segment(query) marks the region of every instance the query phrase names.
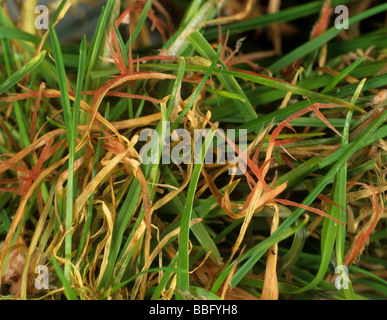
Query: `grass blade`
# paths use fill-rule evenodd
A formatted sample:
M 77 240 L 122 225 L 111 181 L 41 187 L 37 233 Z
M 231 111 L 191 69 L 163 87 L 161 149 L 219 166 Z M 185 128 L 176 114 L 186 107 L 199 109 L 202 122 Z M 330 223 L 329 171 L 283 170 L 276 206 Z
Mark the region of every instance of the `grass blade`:
M 258 117 L 257 116 L 256 112 L 243 91 L 233 76 L 222 71 L 220 71 L 218 75 L 219 80 L 225 87 L 230 92 L 235 94 L 242 98 L 234 101 L 238 109 L 243 116 L 247 120 L 251 120 Z M 215 52 L 211 46 L 203 36 L 197 31 L 194 31 L 188 38 L 191 44 L 199 53 L 203 57 L 210 61 L 214 60 L 216 56 Z M 223 69 L 227 69 L 226 65 L 221 61 L 219 61 Z
M 197 158 L 200 162 L 195 164 L 188 190 L 184 210 L 182 213 L 181 226 L 179 237 L 179 246 L 178 248 L 179 256 L 177 264 L 178 265 L 177 278 L 177 284 L 176 299 L 181 300 L 189 293 L 189 259 L 188 255 L 189 249 L 189 236 L 190 228 L 189 226 L 193 209 L 193 204 L 195 192 L 203 164 L 205 155 L 210 142 L 215 134 L 215 130 L 211 129 L 211 134 L 207 135 Z

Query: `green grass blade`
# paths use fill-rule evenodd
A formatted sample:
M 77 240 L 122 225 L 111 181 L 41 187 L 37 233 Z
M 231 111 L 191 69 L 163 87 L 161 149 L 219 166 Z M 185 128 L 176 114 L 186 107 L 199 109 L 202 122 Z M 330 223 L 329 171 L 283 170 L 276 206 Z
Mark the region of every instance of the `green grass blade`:
M 69 282 L 66 278 L 55 257 L 53 257 L 51 261 L 51 263 L 54 267 L 56 273 L 58 277 L 62 283 L 65 289 L 65 295 L 67 296 L 68 300 L 78 300 L 77 294 L 75 292 L 71 286 Z
M 168 121 L 173 110 L 178 92 L 180 90 L 185 71 L 186 66 L 184 57 L 182 57 L 179 61 L 179 67 L 177 73 L 177 77 L 174 84 L 172 91 L 171 96 L 168 103 L 167 110 L 164 112 L 163 108 L 162 110 L 162 117 L 163 121 Z
M 238 83 L 233 76 L 222 71 L 221 70 L 217 76 L 222 84 L 223 84 L 228 91 L 235 94 L 242 98 L 234 101 L 238 109 L 243 116 L 247 120 L 251 120 L 258 117 L 257 116 L 256 112 L 243 91 L 240 87 Z M 198 31 L 194 31 L 188 38 L 188 40 L 194 48 L 198 51 L 201 56 L 210 61 L 214 60 L 216 56 L 216 53 L 206 39 Z M 223 68 L 223 69 L 227 69 L 226 65 L 221 61 L 219 61 Z
M 216 55 L 213 59 L 211 65 L 206 73 L 203 77 L 199 84 L 196 88 L 190 99 L 187 104 L 184 108 L 180 113 L 176 120 L 171 124 L 170 129 L 171 132 L 175 129 L 183 118 L 193 105 L 193 104 L 197 98 L 206 82 L 212 73 L 215 67 L 220 55 L 221 50 L 221 46 L 220 45 Z
M 158 300 L 160 297 L 162 292 L 167 284 L 168 281 L 171 275 L 176 269 L 173 268 L 175 267 L 179 254 L 177 253 L 175 257 L 171 260 L 170 264 L 169 264 L 167 269 L 158 285 L 152 295 L 151 300 Z
M 233 287 L 237 285 L 251 269 L 255 265 L 259 259 L 272 245 L 281 241 L 289 237 L 305 225 L 306 221 L 305 220 L 295 227 L 290 227 L 274 234 L 262 241 L 251 249 L 245 253 L 240 257 L 239 262 L 241 262 L 248 259 L 235 273 L 231 280 L 230 285 Z M 217 292 L 224 281 L 233 267 L 233 266 L 236 261 L 235 259 L 217 278 L 214 283 L 211 289 L 212 292 Z
M 217 265 L 221 264 L 222 260 L 219 251 L 211 237 L 208 233 L 204 226 L 202 222 L 200 222 L 190 227 L 193 233 L 199 242 L 200 246 L 203 248 L 206 253 L 210 253 L 210 257 Z M 173 186 L 177 187 L 179 186 L 178 182 L 173 174 L 167 166 L 163 169 L 162 175 L 166 183 Z M 180 193 L 173 199 L 176 204 L 178 208 L 179 212 L 183 212 L 184 208 L 184 203 L 186 203 L 186 198 L 184 194 Z M 192 218 L 194 219 L 199 217 L 194 208 L 192 210 Z
M 71 142 L 69 145 L 69 171 L 67 189 L 67 197 L 66 208 L 67 212 L 66 216 L 69 220 L 65 222 L 71 225 L 70 218 L 72 218 L 74 192 L 73 188 L 74 182 L 74 170 L 75 152 L 77 132 L 77 128 L 79 121 L 80 107 L 80 103 L 82 95 L 83 83 L 85 75 L 86 69 L 87 46 L 86 35 L 82 39 L 80 46 L 79 53 L 78 71 L 77 78 L 76 90 L 74 106 L 74 111 L 72 114 L 72 125 Z M 81 248 L 78 248 L 78 255 L 82 250 L 82 245 Z M 66 226 L 66 228 L 70 226 Z
M 341 70 L 340 74 L 335 77 L 333 81 L 329 83 L 327 87 L 326 86 L 322 92 L 322 93 L 329 92 L 329 91 L 334 89 L 338 83 L 342 80 L 348 75 L 362 63 L 366 58 L 367 57 L 361 57 L 349 66 L 342 71 Z
M 306 205 L 310 205 L 317 196 L 334 177 L 337 173 L 339 169 L 343 167 L 351 157 L 361 146 L 363 141 L 366 141 L 387 118 L 387 111 L 384 111 L 378 119 L 373 122 L 362 136 L 356 140 L 349 144 L 345 152 L 332 167 L 326 175 L 321 179 L 319 183 L 309 195 L 304 199 L 303 204 Z M 304 210 L 299 208 L 277 229 L 280 230 L 289 226 L 301 215 Z
M 187 40 L 188 32 L 192 32 L 199 24 L 206 21 L 212 15 L 215 8 L 215 1 L 213 0 L 205 1 L 202 5 L 200 0 L 199 1 L 195 0 L 192 3 L 184 19 L 183 23 L 180 27 L 163 47 L 168 49 L 168 54 L 172 56 L 181 56 L 189 44 Z
M 35 44 L 39 44 L 41 39 L 39 37 L 23 31 L 12 27 L 7 27 L 1 26 L 0 29 L 0 38 L 3 39 L 16 39 L 25 41 L 30 42 Z
M 62 105 L 69 150 L 68 178 L 67 189 L 68 190 L 66 204 L 65 226 L 67 231 L 72 227 L 73 214 L 72 206 L 73 204 L 73 182 L 74 172 L 76 127 L 74 127 L 73 116 L 70 104 L 69 95 L 66 79 L 66 74 L 64 66 L 60 44 L 54 28 L 50 24 L 50 35 L 53 48 L 54 57 L 57 70 L 61 95 L 60 100 Z M 68 232 L 65 239 L 65 258 L 71 263 L 72 245 L 72 236 L 71 232 Z M 64 269 L 64 274 L 67 280 L 70 281 L 71 275 L 70 276 L 71 269 L 70 264 L 65 264 Z M 78 78 L 77 88 L 81 88 L 80 84 L 83 78 Z M 78 105 L 80 100 L 80 92 L 78 92 Z M 80 66 L 79 70 L 81 71 L 84 66 Z
M 205 155 L 212 139 L 216 131 L 212 129 L 210 134 L 207 135 L 197 158 L 200 161 L 194 165 L 194 167 L 187 194 L 184 210 L 182 213 L 181 226 L 179 237 L 179 244 L 178 249 L 179 255 L 177 277 L 177 286 L 176 299 L 180 300 L 184 298 L 185 294 L 189 294 L 189 259 L 188 255 L 189 249 L 189 244 L 190 222 L 192 214 L 194 197 L 204 160 Z
M 310 40 L 306 43 L 298 47 L 292 51 L 268 67 L 275 72 L 279 71 L 292 63 L 317 49 L 341 33 L 344 30 L 335 27 L 331 27 L 327 31 L 315 38 Z M 353 17 L 348 20 L 348 24 L 349 26 L 387 10 L 387 4 L 382 4 L 372 8 Z
M 153 2 L 153 0 L 147 0 L 141 11 L 141 14 L 137 22 L 136 21 L 136 26 L 130 38 L 132 45 L 137 38 L 139 34 L 141 29 L 143 26 L 145 22 L 149 12 L 152 6 Z M 128 41 L 127 48 L 128 50 L 129 43 Z
M 88 90 L 90 86 L 91 76 L 92 71 L 96 68 L 98 61 L 99 57 L 104 55 L 103 54 L 104 49 L 103 44 L 103 38 L 106 34 L 105 32 L 109 17 L 113 7 L 115 0 L 108 0 L 106 7 L 103 8 L 93 37 L 92 42 L 89 48 L 87 58 L 87 69 L 85 79 L 84 89 Z
M 2 94 L 10 88 L 12 87 L 19 81 L 40 65 L 40 64 L 43 60 L 46 54 L 46 51 L 42 51 L 35 57 L 28 62 L 23 66 L 7 79 L 0 84 L 0 94 Z

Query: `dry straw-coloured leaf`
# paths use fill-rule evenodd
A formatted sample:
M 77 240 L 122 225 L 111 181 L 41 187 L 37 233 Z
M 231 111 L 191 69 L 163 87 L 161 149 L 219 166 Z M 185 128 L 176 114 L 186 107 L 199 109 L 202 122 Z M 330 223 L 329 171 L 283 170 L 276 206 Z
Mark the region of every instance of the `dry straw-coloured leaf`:
M 276 242 L 268 251 L 267 256 L 264 283 L 262 291 L 261 300 L 278 300 L 279 294 L 277 274 L 278 245 Z M 277 229 L 279 225 L 279 211 L 278 204 L 271 204 L 275 209 L 275 214 L 273 215 L 271 229 L 271 234 L 273 234 Z

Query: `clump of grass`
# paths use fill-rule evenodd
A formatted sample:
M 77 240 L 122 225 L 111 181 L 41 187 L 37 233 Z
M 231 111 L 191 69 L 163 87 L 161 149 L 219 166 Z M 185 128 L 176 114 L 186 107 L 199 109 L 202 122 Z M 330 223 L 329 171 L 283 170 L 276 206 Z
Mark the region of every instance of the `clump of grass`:
M 0 227 L 1 298 L 6 299 L 242 299 L 369 299 L 386 298 L 385 205 L 386 179 L 386 47 L 385 4 L 372 0 L 367 7 L 360 1 L 316 1 L 301 5 L 270 0 L 268 8 L 248 0 L 241 6 L 239 1 L 172 1 L 174 8 L 168 9 L 162 1 L 137 1 L 127 6 L 119 1 L 107 0 L 102 8 L 92 38 L 75 34 L 77 40 L 67 45 L 60 41 L 60 25 L 79 3 L 63 1 L 51 14 L 49 30 L 38 32 L 30 19 L 13 21 L 6 4 L 0 7 L 1 70 L 0 83 Z M 195 153 L 193 142 L 184 150 L 198 161 L 179 163 L 163 163 L 165 140 L 185 128 L 190 142 L 195 140 L 195 129 L 208 129 L 200 153 Z M 204 161 L 207 151 L 221 140 L 244 162 L 245 174 L 235 175 L 233 162 L 210 164 Z M 349 20 L 349 31 L 331 26 L 334 6 L 346 4 L 355 14 Z M 36 285 L 38 265 L 47 267 L 49 285 L 42 288 Z M 242 147 L 233 140 L 246 131 L 248 144 Z M 286 38 L 303 37 L 303 43 L 295 45 L 287 43 Z M 173 9 L 183 13 L 178 25 L 172 17 Z M 151 152 L 154 161 L 145 162 L 144 146 Z M 150 129 L 157 134 L 143 140 L 144 133 Z M 375 18 L 381 24 L 376 30 L 369 20 Z M 236 137 L 225 135 L 226 129 L 235 129 Z M 21 13 L 35 2 L 26 0 Z M 344 277 L 345 286 L 341 289 L 337 286 Z M 304 34 L 306 20 L 311 28 Z

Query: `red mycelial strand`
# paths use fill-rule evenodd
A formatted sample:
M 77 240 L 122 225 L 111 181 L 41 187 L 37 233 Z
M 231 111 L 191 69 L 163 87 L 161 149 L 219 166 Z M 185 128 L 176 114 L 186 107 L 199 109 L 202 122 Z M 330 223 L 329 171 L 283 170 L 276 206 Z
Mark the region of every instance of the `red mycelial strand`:
M 345 212 L 347 211 L 332 200 L 326 196 L 322 194 L 319 194 L 317 197 L 324 202 L 325 202 L 334 206 L 340 209 L 341 211 Z
M 0 167 L 13 169 L 17 171 L 25 173 L 29 173 L 30 170 L 25 168 L 19 167 L 11 163 L 9 158 L 9 160 L 5 161 L 1 163 L 0 162 Z
M 22 194 L 22 187 L 9 187 L 5 188 L 0 188 L 0 192 L 6 192 L 14 194 L 21 196 Z
M 222 32 L 220 26 L 219 27 L 219 43 L 221 43 L 223 42 L 223 44 L 221 48 L 221 50 L 220 57 L 219 57 L 221 61 L 225 61 L 226 57 L 225 54 L 227 46 L 227 44 L 229 37 L 229 33 L 228 29 L 224 40 L 225 41 L 222 41 Z M 227 65 L 226 62 L 225 64 Z
M 26 194 L 32 183 L 39 175 L 41 171 L 41 168 L 44 162 L 51 156 L 52 152 L 51 147 L 54 140 L 50 139 L 43 148 L 41 153 L 36 164 L 33 167 L 25 178 L 23 176 L 24 184 L 21 180 L 21 185 L 23 186 L 22 197 Z M 56 146 L 59 146 L 58 142 Z
M 124 74 L 128 72 L 124 63 L 124 62 L 118 41 L 117 36 L 114 29 L 112 28 L 110 32 L 110 39 L 108 39 L 107 43 L 109 47 L 110 51 L 110 54 L 113 60 L 113 61 L 120 73 L 120 74 Z M 108 38 L 107 34 L 106 37 Z M 115 51 L 114 49 L 115 46 Z
M 164 43 L 168 40 L 165 30 L 169 29 L 168 28 L 167 24 L 155 15 L 154 11 L 152 8 L 149 10 L 148 17 L 152 22 L 152 29 L 156 28 L 161 36 Z
M 266 192 L 270 192 L 272 190 L 267 187 L 264 177 L 268 169 L 268 166 L 272 159 L 271 155 L 276 142 L 275 141 L 283 128 L 287 127 L 294 130 L 290 123 L 293 120 L 311 111 L 315 111 L 318 117 L 331 128 L 334 132 L 339 133 L 333 127 L 325 118 L 321 112 L 319 112 L 319 108 L 331 108 L 337 106 L 317 103 L 309 106 L 297 112 L 279 124 L 272 134 L 269 141 L 269 145 L 266 152 L 266 160 L 260 168 L 246 156 L 245 157 L 248 167 L 251 169 L 262 184 Z M 291 201 L 280 199 L 273 197 L 272 201 L 274 201 L 286 205 L 295 206 L 333 220 L 338 223 L 343 225 L 343 223 L 338 219 L 332 217 L 321 210 Z M 240 156 L 243 155 L 241 151 L 229 138 L 219 131 L 218 132 L 231 146 Z M 247 208 L 255 191 L 252 191 L 248 197 L 241 211 Z M 218 129 L 209 121 L 210 125 L 216 130 Z M 254 189 L 258 187 L 258 184 L 255 184 Z
M 308 206 L 291 201 L 283 199 L 273 199 L 273 201 L 283 204 L 283 205 L 292 206 L 298 207 L 311 212 L 315 213 L 319 215 L 333 220 L 338 223 L 342 225 L 344 225 L 344 223 L 338 219 L 335 218 L 327 214 L 321 210 Z
M 373 196 L 371 199 L 375 212 L 374 217 L 368 227 L 363 233 L 359 233 L 355 238 L 355 242 L 351 250 L 348 254 L 344 262 L 344 265 L 348 265 L 352 263 L 361 252 L 365 245 L 368 240 L 371 233 L 375 228 L 381 216 L 383 210 L 380 210 L 377 198 L 377 195 L 374 189 L 370 186 L 364 183 L 360 182 L 354 182 L 350 181 L 346 183 L 353 184 L 357 184 L 362 186 L 372 191 Z
M 288 167 L 293 170 L 296 168 L 290 160 L 285 154 L 281 154 L 281 158 Z
M 245 38 L 241 38 L 237 40 L 235 48 L 231 53 L 226 59 L 224 62 L 227 65 L 229 65 L 231 60 L 233 59 L 235 55 L 239 52 L 241 47 L 242 47 L 242 43 Z
M 152 97 L 141 95 L 122 92 L 121 92 L 110 91 L 106 93 L 106 96 L 118 97 L 125 98 L 129 98 L 143 100 L 149 101 L 153 103 L 157 104 L 161 103 L 161 100 Z M 97 91 L 93 90 L 89 90 L 88 91 L 84 91 L 83 90 L 82 95 L 95 95 Z M 73 95 L 76 93 L 74 92 L 70 92 L 71 95 Z
M 342 137 L 342 135 L 328 122 L 324 116 L 319 110 L 321 108 L 326 108 L 341 107 L 338 105 L 331 104 L 315 103 L 295 113 L 285 120 L 281 122 L 278 126 L 273 132 L 270 138 L 270 142 L 273 143 L 277 137 L 284 127 L 288 127 L 289 123 L 295 119 L 302 116 L 307 113 L 311 111 L 314 111 L 319 118 L 331 129 L 336 133 Z
M 313 28 L 309 39 L 313 39 L 325 32 L 329 26 L 330 18 L 333 12 L 333 8 L 331 6 L 331 1 L 329 0 L 324 3 L 324 4 L 322 8 L 321 15 L 320 19 L 319 20 Z
M 291 158 L 296 161 L 298 159 L 296 159 L 291 155 L 289 151 L 287 151 L 287 150 L 284 146 L 283 144 L 279 144 L 279 147 Z
M 131 36 L 131 32 L 129 35 L 129 43 L 128 54 L 127 61 L 128 59 L 128 64 L 129 72 L 134 72 L 133 57 L 132 51 Z
M 242 161 L 247 161 L 247 164 L 249 167 L 253 172 L 261 183 L 265 191 L 269 191 L 269 189 L 265 181 L 261 170 L 257 165 L 253 163 L 253 161 L 248 158 L 246 154 L 241 151 L 234 143 L 234 142 L 224 135 L 224 133 L 217 129 L 212 122 L 209 121 L 209 123 L 219 134 L 223 139 L 227 140 L 227 141 L 233 149 L 237 152 L 240 157 L 242 157 Z
M 45 84 L 46 83 L 42 82 L 39 88 L 37 100 L 35 104 L 35 105 L 32 117 L 31 123 L 30 136 L 30 140 L 32 140 L 34 136 L 35 132 L 36 125 L 36 121 L 37 115 L 41 100 L 42 96 L 43 89 L 45 88 Z
M 384 110 L 383 108 L 378 108 L 371 111 L 371 117 L 362 123 L 351 133 L 350 138 L 352 138 L 365 127 L 379 117 Z
M 333 131 L 342 138 L 344 138 L 340 132 L 332 125 L 329 122 L 318 109 L 318 107 L 316 107 L 312 109 L 314 110 L 314 111 L 319 118 L 321 120 Z
M 290 144 L 298 141 L 302 139 L 294 138 L 290 138 L 288 139 L 284 139 L 276 141 L 274 145 L 277 146 L 282 146 Z

